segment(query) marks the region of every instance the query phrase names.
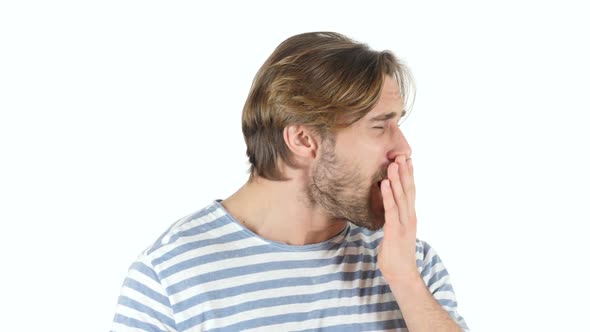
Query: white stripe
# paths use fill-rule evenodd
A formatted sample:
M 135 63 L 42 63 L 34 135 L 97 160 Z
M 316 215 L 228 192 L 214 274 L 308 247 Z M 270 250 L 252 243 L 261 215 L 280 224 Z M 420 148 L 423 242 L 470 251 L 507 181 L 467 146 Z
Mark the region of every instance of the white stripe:
M 321 326 L 317 319 L 301 322 L 294 322 L 282 324 L 278 324 L 265 327 L 261 327 L 244 330 L 243 331 L 269 332 L 284 331 L 291 331 L 311 329 L 316 329 L 320 327 L 325 328 L 332 326 L 373 322 L 386 321 L 392 319 L 402 318 L 400 311 L 397 310 L 393 311 L 388 311 L 375 313 L 346 315 L 326 317 L 321 320 Z M 381 331 L 406 332 L 409 331 L 405 328 L 396 329 L 378 330 Z
M 182 313 L 187 317 L 193 317 L 203 313 L 203 311 L 214 309 L 224 308 L 249 302 L 265 299 L 272 299 L 277 298 L 278 293 L 282 297 L 297 295 L 310 295 L 319 293 L 324 291 L 335 290 L 352 290 L 365 287 L 374 287 L 382 285 L 387 285 L 387 282 L 381 277 L 373 279 L 359 280 L 346 283 L 344 288 L 341 280 L 337 280 L 319 285 L 312 285 L 298 286 L 286 288 L 282 288 L 281 290 L 273 289 L 257 291 L 245 294 L 240 294 L 215 300 L 208 301 L 192 307 Z
M 160 283 L 134 269 L 130 269 L 128 277 L 170 300 L 173 305 L 203 293 L 258 283 L 278 286 L 286 278 L 316 277 L 346 272 L 378 271 L 375 262 L 362 262 L 324 265 L 310 268 L 290 268 L 294 263 L 320 259 L 337 259 L 343 255 L 376 255 L 376 249 L 354 246 L 332 250 L 307 251 L 283 249 L 260 237 L 252 236 L 229 243 L 199 247 L 176 256 L 156 266 L 157 273 L 193 259 L 211 254 L 244 249 L 267 244 L 272 253 L 225 259 L 200 265 L 196 265 L 164 278 Z M 194 327 L 189 330 L 225 327 L 255 318 L 297 313 L 308 313 L 312 311 L 347 306 L 357 306 L 395 301 L 390 293 L 362 297 L 324 299 L 308 303 L 299 303 L 279 305 L 273 307 L 253 308 L 247 304 L 254 301 L 272 300 L 295 295 L 309 296 L 329 290 L 353 290 L 363 287 L 387 286 L 387 282 L 381 277 L 373 279 L 345 281 L 337 280 L 321 284 L 304 285 L 263 290 L 256 290 L 219 299 L 210 299 L 187 309 L 177 316 L 188 317 L 198 317 L 205 312 L 245 304 L 245 310 L 217 319 L 213 318 Z M 163 256 L 180 246 L 204 240 L 209 240 L 244 230 L 243 226 L 233 220 L 224 226 L 189 236 L 183 236 L 170 243 L 172 238 L 182 232 L 211 223 L 224 216 L 231 218 L 220 205 L 210 213 L 194 218 L 202 212 L 196 212 L 176 222 L 162 238 L 163 245 L 146 257 L 141 255 L 138 260 L 150 262 Z M 390 320 L 402 317 L 398 310 L 383 312 L 335 316 L 275 325 L 265 328 L 252 328 L 256 331 L 281 331 L 319 328 L 321 322 L 321 327 Z M 225 279 L 214 278 L 210 281 L 183 289 L 169 297 L 165 289 L 171 285 L 186 287 L 179 283 L 197 276 L 234 268 L 238 271 L 254 265 L 273 262 L 286 264 L 281 270 L 267 271 L 262 270 Z M 120 293 L 164 315 L 173 316 L 169 307 L 127 287 L 123 287 Z M 164 326 L 151 317 L 124 306 L 117 305 L 117 313 L 157 326 Z M 365 245 L 382 239 L 383 231 L 365 233 L 361 231 L 345 240 L 351 242 L 358 241 Z M 424 255 L 425 242 L 416 240 L 416 259 L 422 260 L 425 266 L 430 265 L 437 254 L 432 248 Z M 435 274 L 446 269 L 442 262 L 434 265 L 424 280 L 427 285 Z M 435 295 L 436 299 L 455 300 L 454 292 L 441 290 Z M 430 287 L 430 292 L 450 282 L 448 276 L 444 276 Z M 113 330 L 137 331 L 113 322 Z M 345 241 L 344 236 L 340 235 L 331 241 Z M 350 224 L 351 233 L 359 227 Z M 453 308 L 444 307 L 459 316 Z M 404 328 L 396 331 L 408 331 Z M 218 205 L 214 203 L 207 208 Z
M 162 238 L 162 246 L 151 253 L 150 256 L 154 257 L 158 257 L 162 256 L 165 252 L 169 251 L 170 244 L 169 242 L 173 236 L 183 231 L 212 222 L 218 218 L 224 216 L 225 214 L 223 210 L 217 209 L 210 213 L 193 219 L 188 219 L 184 218 L 178 221 Z M 208 234 L 206 231 L 203 235 Z
M 220 248 L 224 248 L 226 250 L 236 249 L 258 245 L 258 242 L 251 238 L 248 238 L 227 243 L 198 247 L 196 246 L 192 249 L 176 256 L 156 265 L 157 271 L 162 271 L 178 263 L 197 257 L 220 252 Z M 165 247 L 165 251 L 160 250 L 158 256 L 152 254 L 150 258 L 150 262 L 161 257 L 181 246 L 204 240 L 209 240 L 221 237 L 222 236 L 236 232 L 235 228 L 232 225 L 228 224 L 217 229 L 208 231 L 207 234 L 198 234 L 191 236 L 186 236 L 179 239 L 173 245 Z
M 202 233 L 191 236 L 185 236 L 177 240 L 174 244 L 162 247 L 153 252 L 149 256 L 149 260 L 157 259 L 162 256 L 180 246 L 185 244 L 202 240 L 212 239 L 243 230 L 243 226 L 235 223 L 235 221 L 224 226 Z M 172 236 L 181 232 L 195 227 L 199 227 L 207 223 L 215 221 L 218 218 L 227 214 L 221 209 L 217 209 L 212 213 L 182 224 L 175 228 L 171 229 L 162 241 L 169 240 Z M 239 240 L 232 243 L 222 244 L 224 248 L 235 243 L 236 249 L 243 245 L 240 241 L 245 241 L 246 247 L 263 245 L 268 243 L 264 238 L 252 237 L 245 240 Z M 192 250 L 178 256 L 157 266 L 158 270 L 163 270 L 177 263 L 193 257 Z M 377 240 L 382 236 L 382 232 L 373 233 L 370 237 L 360 232 L 348 239 L 351 242 L 361 240 L 366 243 L 370 243 Z M 199 256 L 214 252 L 218 252 L 218 248 L 210 247 L 204 247 L 200 248 L 194 248 L 199 250 Z M 295 251 L 295 253 L 309 253 L 302 251 Z M 342 235 L 338 238 L 342 241 Z
M 446 269 L 442 261 L 439 261 L 439 262 L 430 267 L 430 269 L 429 273 L 426 277 L 428 278 L 428 280 L 433 277 L 436 273 L 443 271 Z
M 424 265 L 430 265 L 433 259 L 433 257 L 437 256 L 437 254 L 433 248 L 431 246 L 428 252 L 424 258 L 423 261 L 424 261 Z M 425 248 L 422 249 L 425 250 Z
M 450 291 L 437 291 L 439 292 L 435 293 L 434 298 L 438 300 L 449 300 L 456 301 L 454 293 Z
M 113 322 L 111 330 L 111 332 L 145 332 L 145 330 L 127 326 L 127 325 L 122 324 L 114 322 Z
M 308 313 L 312 311 L 338 307 L 353 306 L 359 305 L 359 297 L 351 298 L 337 298 L 320 300 L 310 303 L 301 303 L 276 306 L 243 311 L 231 316 L 227 316 L 220 319 L 219 324 L 215 326 L 220 328 L 252 319 L 253 317 L 260 318 L 276 316 L 285 314 Z M 387 294 L 377 294 L 370 296 L 362 297 L 362 304 L 373 304 L 389 302 L 393 300 L 391 293 Z M 376 320 L 382 320 L 387 318 L 375 313 L 367 313 L 353 316 L 366 316 L 365 321 L 372 317 L 380 317 Z M 314 319 L 306 325 L 316 326 L 318 320 Z M 346 315 L 333 316 L 338 317 L 340 322 Z M 284 331 L 284 329 L 276 329 L 273 331 Z M 398 315 L 391 312 L 388 312 L 389 315 Z M 303 326 L 303 322 L 299 322 L 299 326 Z M 199 328 L 200 324 L 191 328 Z
M 446 276 L 445 276 L 433 283 L 429 288 L 430 293 L 433 294 L 434 294 L 435 291 L 443 285 L 448 283 L 447 278 Z
M 256 264 L 260 264 L 274 262 L 287 262 L 306 261 L 318 259 L 336 259 L 344 254 L 349 255 L 358 255 L 362 254 L 367 257 L 367 252 L 364 248 L 353 247 L 345 249 L 347 251 L 338 251 L 337 253 L 328 251 L 315 251 L 311 252 L 299 251 L 289 251 L 291 252 L 282 251 L 243 257 L 230 258 L 194 266 L 164 278 L 166 284 L 171 285 L 202 274 L 232 268 L 247 267 Z M 192 251 L 183 255 L 183 260 L 178 259 L 173 259 L 175 263 L 178 263 L 208 254 L 215 253 L 221 253 L 220 248 L 228 248 L 228 244 L 224 244 L 217 246 L 212 246 Z M 233 242 L 231 249 L 246 249 L 252 247 L 245 245 L 251 243 L 249 239 L 242 241 L 235 241 L 242 243 L 243 247 L 239 244 L 233 247 Z M 161 271 L 164 263 L 157 267 Z M 165 264 L 169 267 L 174 264 Z
M 117 313 L 127 317 L 136 319 L 142 322 L 154 325 L 164 330 L 172 331 L 173 329 L 165 324 L 150 316 L 142 312 L 139 312 L 131 308 L 121 305 L 117 305 Z
M 337 268 L 332 265 L 325 265 L 313 268 L 300 268 L 298 269 L 286 267 L 285 269 L 269 271 L 261 271 L 257 273 L 246 274 L 224 279 L 220 281 L 214 280 L 191 287 L 185 289 L 178 293 L 174 294 L 174 301 L 173 305 L 202 293 L 204 289 L 211 291 L 228 288 L 228 287 L 260 282 L 272 282 L 275 280 L 280 280 L 285 278 L 308 277 L 314 277 L 336 273 L 339 271 L 352 271 L 363 270 L 372 271 L 375 267 L 373 263 L 368 263 L 358 264 L 360 263 L 347 264 L 343 263 Z M 184 277 L 191 277 L 191 273 L 197 273 L 197 271 L 216 271 L 216 269 L 201 269 L 198 267 L 187 273 L 178 273 Z M 286 288 L 283 288 L 279 291 L 284 292 Z M 242 264 L 246 266 L 250 264 Z M 166 283 L 170 282 L 166 279 Z
M 199 247 L 176 256 L 173 258 L 158 265 L 157 268 L 160 272 L 178 263 L 197 257 L 203 256 L 214 253 L 218 253 L 221 247 L 226 251 L 237 249 L 242 249 L 267 244 L 263 239 L 255 237 L 248 238 L 213 246 Z M 216 238 L 242 230 L 240 226 L 231 223 L 226 225 L 204 233 L 183 237 L 176 242 L 173 246 L 167 246 L 165 250 L 159 250 L 150 255 L 150 261 L 160 257 L 182 245 L 203 240 Z M 289 260 L 294 259 L 310 259 L 310 255 L 317 254 L 317 251 L 282 251 L 275 254 L 283 257 L 292 255 L 299 258 L 293 258 L 273 259 L 273 261 Z M 377 240 L 381 235 L 375 234 L 367 238 L 363 233 L 359 233 L 350 239 L 351 242 L 359 240 L 363 240 L 366 244 Z M 357 253 L 367 249 L 354 247 Z M 173 280 L 170 280 L 171 285 L 181 280 Z M 208 267 L 200 266 L 206 270 Z M 243 258 L 238 258 L 238 260 L 243 260 Z
M 146 295 L 131 288 L 123 287 L 121 294 L 125 296 L 145 305 L 163 314 L 170 315 L 170 308 Z M 167 294 L 162 292 L 161 286 L 152 279 L 146 276 L 142 272 L 132 270 L 129 274 L 129 278 L 134 280 L 146 286 L 155 292 L 161 295 L 165 298 L 168 298 Z

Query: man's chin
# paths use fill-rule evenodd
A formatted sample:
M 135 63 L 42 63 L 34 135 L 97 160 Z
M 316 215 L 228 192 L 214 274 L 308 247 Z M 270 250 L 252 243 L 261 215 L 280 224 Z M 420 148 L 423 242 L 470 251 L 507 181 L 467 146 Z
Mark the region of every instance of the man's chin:
M 383 228 L 385 221 L 383 217 L 384 216 L 376 216 L 374 215 L 364 220 L 358 221 L 349 221 L 359 227 L 367 229 L 373 231 L 377 231 Z

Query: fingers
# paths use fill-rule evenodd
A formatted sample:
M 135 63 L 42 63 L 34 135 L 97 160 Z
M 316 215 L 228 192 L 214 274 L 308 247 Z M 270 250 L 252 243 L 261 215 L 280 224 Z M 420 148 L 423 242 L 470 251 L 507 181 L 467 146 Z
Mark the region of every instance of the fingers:
M 396 158 L 394 162 L 398 164 L 399 174 L 400 179 L 403 190 L 408 199 L 414 198 L 415 187 L 413 175 L 413 168 L 411 163 L 411 159 L 403 155 L 401 155 Z
M 416 212 L 415 208 L 416 194 L 416 189 L 414 177 L 414 170 L 412 160 L 413 159 L 409 158 L 407 160 L 408 175 L 409 174 L 408 188 L 406 190 L 408 197 L 410 203 L 408 209 L 408 214 L 412 220 L 416 221 Z
M 394 221 L 403 224 L 413 224 L 416 218 L 415 207 L 415 186 L 413 174 L 413 165 L 411 159 L 400 154 L 388 167 L 387 172 L 388 179 L 383 181 L 381 185 L 386 221 L 387 222 Z
M 401 173 L 405 172 L 401 168 L 399 162 L 396 157 L 396 162 L 392 163 L 388 166 L 388 178 L 391 184 L 393 195 L 398 212 L 399 218 L 399 222 L 403 224 L 407 223 L 408 219 L 408 207 L 407 209 L 408 201 L 407 196 L 404 190 L 401 177 L 403 177 Z M 404 161 L 404 167 L 405 165 L 405 159 Z
M 398 210 L 393 194 L 391 185 L 391 181 L 386 179 L 381 182 L 381 193 L 382 193 L 386 224 L 392 222 L 399 222 L 391 219 L 398 216 Z

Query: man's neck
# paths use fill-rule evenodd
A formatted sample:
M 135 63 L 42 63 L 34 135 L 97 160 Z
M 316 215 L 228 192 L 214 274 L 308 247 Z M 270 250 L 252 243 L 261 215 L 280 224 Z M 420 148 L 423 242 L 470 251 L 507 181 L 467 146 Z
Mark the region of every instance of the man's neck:
M 292 180 L 286 181 L 271 181 L 259 177 L 255 177 L 232 195 L 221 202 L 225 209 L 237 220 L 253 232 L 266 239 L 291 245 L 304 245 L 323 242 L 337 235 L 346 227 L 347 222 L 343 220 L 335 220 L 327 217 L 319 207 L 311 207 L 305 194 L 303 181 Z

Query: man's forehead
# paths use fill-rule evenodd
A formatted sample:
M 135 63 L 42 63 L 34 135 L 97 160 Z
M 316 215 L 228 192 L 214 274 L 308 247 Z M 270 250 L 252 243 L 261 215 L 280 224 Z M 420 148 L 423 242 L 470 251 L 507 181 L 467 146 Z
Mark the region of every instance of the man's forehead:
M 397 83 L 392 77 L 386 77 L 382 91 L 378 101 L 370 112 L 366 114 L 365 118 L 376 121 L 389 119 L 397 117 L 403 117 L 406 112 L 404 109 L 404 102 Z
M 383 88 L 382 90 L 382 94 L 390 94 L 392 97 L 397 98 L 401 98 L 400 88 L 399 87 L 398 83 L 393 77 L 387 76 L 386 75 L 384 82 Z

